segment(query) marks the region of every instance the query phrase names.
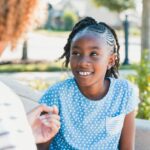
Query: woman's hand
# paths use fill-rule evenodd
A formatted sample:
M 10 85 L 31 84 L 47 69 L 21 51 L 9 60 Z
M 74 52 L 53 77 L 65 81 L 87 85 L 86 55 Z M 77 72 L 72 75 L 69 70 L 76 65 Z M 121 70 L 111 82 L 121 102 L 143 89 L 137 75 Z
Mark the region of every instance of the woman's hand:
M 36 143 L 44 143 L 50 140 L 56 135 L 60 128 L 60 118 L 58 114 L 59 112 L 57 107 L 56 106 L 50 107 L 43 105 L 41 105 L 37 107 L 30 112 L 29 112 L 27 116 L 28 118 L 29 123 L 32 129 L 33 134 L 35 138 Z M 42 112 L 46 112 L 46 114 L 42 115 L 41 114 Z

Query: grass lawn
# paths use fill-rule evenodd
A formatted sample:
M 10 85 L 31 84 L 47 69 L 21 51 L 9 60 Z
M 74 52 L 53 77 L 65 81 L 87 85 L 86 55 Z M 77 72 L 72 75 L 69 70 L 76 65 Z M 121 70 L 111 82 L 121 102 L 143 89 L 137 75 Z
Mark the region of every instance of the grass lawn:
M 61 62 L 37 62 L 39 63 L 35 62 L 33 63 L 18 63 L 4 64 L 2 65 L 1 63 L 0 68 L 0 72 L 49 72 L 60 71 L 64 71 L 68 69 L 64 68 Z

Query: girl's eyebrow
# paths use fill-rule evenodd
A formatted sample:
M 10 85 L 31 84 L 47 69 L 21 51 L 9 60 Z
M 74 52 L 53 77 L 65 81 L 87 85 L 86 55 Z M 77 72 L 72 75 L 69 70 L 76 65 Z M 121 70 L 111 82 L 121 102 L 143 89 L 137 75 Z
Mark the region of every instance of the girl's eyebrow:
M 96 50 L 100 50 L 102 48 L 95 46 L 91 46 L 90 49 Z
M 101 52 L 102 48 L 101 50 L 101 47 L 95 46 L 91 46 L 87 48 L 90 50 L 92 50 L 96 51 Z
M 76 45 L 71 47 L 73 48 L 71 49 L 80 49 L 80 47 Z

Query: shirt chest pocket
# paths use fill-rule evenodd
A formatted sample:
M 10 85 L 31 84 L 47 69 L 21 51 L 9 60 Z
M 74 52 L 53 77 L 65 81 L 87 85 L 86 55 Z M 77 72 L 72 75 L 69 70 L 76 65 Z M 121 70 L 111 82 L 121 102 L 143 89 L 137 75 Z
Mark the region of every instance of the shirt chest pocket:
M 125 116 L 125 114 L 123 114 L 113 117 L 106 117 L 106 130 L 107 134 L 112 135 L 114 135 L 120 133 L 123 127 L 124 120 Z

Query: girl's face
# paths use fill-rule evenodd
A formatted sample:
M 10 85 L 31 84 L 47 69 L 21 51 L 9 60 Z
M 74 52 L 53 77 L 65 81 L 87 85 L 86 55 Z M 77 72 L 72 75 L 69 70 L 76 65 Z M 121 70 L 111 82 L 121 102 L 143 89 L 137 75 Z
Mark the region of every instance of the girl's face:
M 93 34 L 93 32 L 88 32 L 84 33 L 78 33 L 71 43 L 70 58 L 70 62 L 71 68 L 77 82 L 80 87 L 85 87 L 90 86 L 99 85 L 99 83 L 103 83 L 107 69 L 108 66 L 114 63 L 115 59 L 114 54 L 111 54 L 109 47 L 103 39 L 98 33 Z

